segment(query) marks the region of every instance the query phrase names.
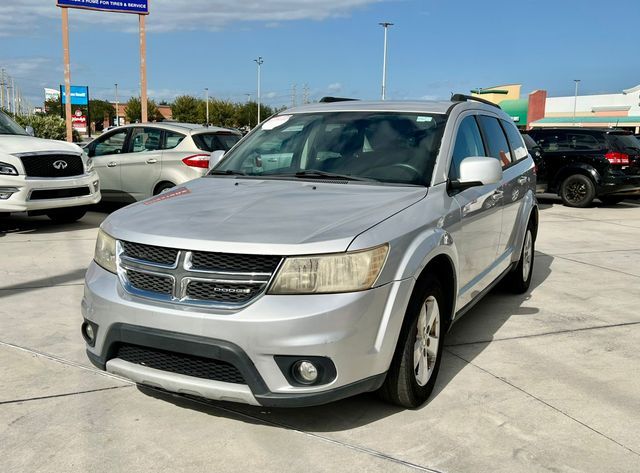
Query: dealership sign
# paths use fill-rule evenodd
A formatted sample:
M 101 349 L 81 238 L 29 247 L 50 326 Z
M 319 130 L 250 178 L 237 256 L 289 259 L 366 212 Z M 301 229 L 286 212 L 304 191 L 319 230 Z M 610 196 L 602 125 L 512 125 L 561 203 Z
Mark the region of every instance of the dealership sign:
M 141 14 L 145 15 L 149 13 L 149 9 L 148 0 L 57 0 L 57 7 L 90 9 L 95 10 L 115 12 L 126 13 Z
M 87 86 L 70 86 L 71 105 L 88 105 L 89 101 L 89 91 Z M 66 94 L 65 87 L 61 85 L 60 88 L 60 92 L 62 99 L 62 105 L 66 104 Z

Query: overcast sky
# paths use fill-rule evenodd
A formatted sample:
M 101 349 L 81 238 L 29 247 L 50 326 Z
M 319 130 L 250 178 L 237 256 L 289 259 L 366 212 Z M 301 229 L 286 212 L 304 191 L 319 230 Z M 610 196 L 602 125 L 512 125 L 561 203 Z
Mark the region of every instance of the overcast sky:
M 574 79 L 581 79 L 581 93 L 616 93 L 640 83 L 640 68 L 635 56 L 640 9 L 640 0 L 605 2 L 594 0 L 493 0 L 489 2 L 453 0 L 150 0 L 151 13 L 148 17 L 148 84 L 150 97 L 167 101 L 180 94 L 203 95 L 206 86 L 212 96 L 239 101 L 256 96 L 256 57 L 263 56 L 262 81 L 263 100 L 272 105 L 290 105 L 292 86 L 297 85 L 297 101 L 301 101 L 306 84 L 311 100 L 328 94 L 378 99 L 380 93 L 383 35 L 380 20 L 396 23 L 389 31 L 388 99 L 448 98 L 451 92 L 468 92 L 471 88 L 523 82 L 525 93 L 535 89 L 547 89 L 551 95 L 573 95 Z M 136 15 L 70 10 L 72 84 L 90 86 L 92 97 L 113 99 L 113 84 L 118 82 L 123 100 L 139 92 L 139 63 Z M 56 88 L 63 82 L 60 13 L 53 0 L 0 0 L 0 67 L 4 67 L 35 105 L 42 103 L 43 87 Z

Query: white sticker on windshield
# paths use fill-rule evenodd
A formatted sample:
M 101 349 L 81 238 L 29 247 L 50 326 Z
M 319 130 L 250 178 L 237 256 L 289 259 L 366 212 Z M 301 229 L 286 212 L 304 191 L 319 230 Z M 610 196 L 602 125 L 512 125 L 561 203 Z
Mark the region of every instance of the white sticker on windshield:
M 280 115 L 282 116 L 277 116 L 269 120 L 262 125 L 262 129 L 265 130 L 271 130 L 282 125 L 288 121 L 291 117 L 293 115 Z
M 430 116 L 418 116 L 416 121 L 419 122 L 428 122 L 432 121 L 432 117 Z

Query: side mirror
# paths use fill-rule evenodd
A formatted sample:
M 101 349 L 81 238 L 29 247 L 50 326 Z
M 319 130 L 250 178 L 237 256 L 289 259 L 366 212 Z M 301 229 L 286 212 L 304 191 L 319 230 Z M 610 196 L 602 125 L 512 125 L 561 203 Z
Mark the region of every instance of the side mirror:
M 495 158 L 481 157 L 469 157 L 462 160 L 460 164 L 459 179 L 450 183 L 451 188 L 460 190 L 472 187 L 490 184 L 495 184 L 501 181 L 503 175 L 501 162 Z
M 210 170 L 214 168 L 222 159 L 226 151 L 222 150 L 217 150 L 212 152 L 211 152 L 208 169 Z
M 28 135 L 33 136 L 31 137 L 35 136 L 35 132 L 33 127 L 29 125 L 25 127 L 25 131 L 26 131 Z

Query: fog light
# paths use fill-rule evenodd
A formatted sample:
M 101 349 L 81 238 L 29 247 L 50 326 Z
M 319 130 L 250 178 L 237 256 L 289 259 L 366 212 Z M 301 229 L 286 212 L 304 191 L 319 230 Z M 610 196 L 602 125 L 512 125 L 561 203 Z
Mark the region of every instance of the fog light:
M 92 347 L 94 346 L 96 340 L 95 340 L 97 328 L 97 325 L 87 321 L 85 321 L 82 325 L 81 329 L 82 335 L 88 345 Z
M 18 191 L 18 189 L 16 188 L 11 187 L 7 188 L 0 188 L 0 200 L 7 200 L 14 193 Z
M 93 328 L 91 325 L 87 324 L 85 330 L 87 337 L 90 341 L 93 341 L 95 336 Z
M 97 190 L 99 186 L 99 180 L 95 180 L 97 181 L 93 181 L 93 186 L 95 190 Z
M 302 383 L 309 384 L 313 383 L 317 380 L 318 376 L 318 370 L 314 364 L 309 361 L 304 360 L 296 363 L 293 368 L 295 377 Z

